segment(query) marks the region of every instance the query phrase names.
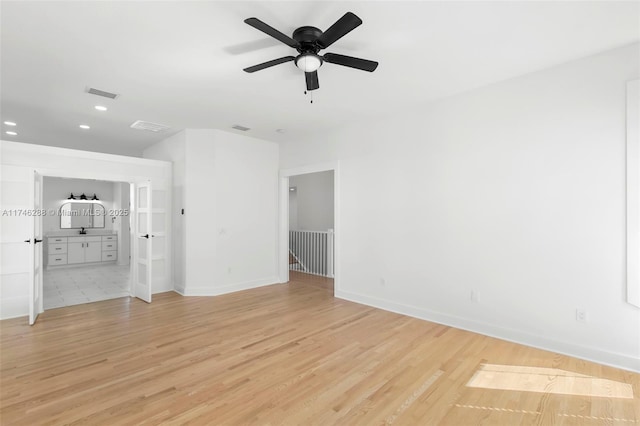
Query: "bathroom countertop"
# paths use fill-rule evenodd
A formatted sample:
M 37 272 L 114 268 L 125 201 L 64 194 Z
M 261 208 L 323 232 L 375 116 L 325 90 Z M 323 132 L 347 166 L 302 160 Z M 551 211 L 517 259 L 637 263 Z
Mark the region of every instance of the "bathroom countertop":
M 44 235 L 47 237 L 73 237 L 96 236 L 103 236 L 118 235 L 114 232 L 108 231 L 97 231 L 91 232 L 89 231 L 85 234 L 80 234 L 78 230 L 75 232 L 51 232 Z

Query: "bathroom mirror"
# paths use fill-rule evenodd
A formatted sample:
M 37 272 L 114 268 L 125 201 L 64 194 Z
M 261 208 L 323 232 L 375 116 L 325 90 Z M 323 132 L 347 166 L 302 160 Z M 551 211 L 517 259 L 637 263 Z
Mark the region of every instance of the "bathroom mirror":
M 60 207 L 60 229 L 100 228 L 104 228 L 105 224 L 105 207 L 98 203 L 67 202 Z

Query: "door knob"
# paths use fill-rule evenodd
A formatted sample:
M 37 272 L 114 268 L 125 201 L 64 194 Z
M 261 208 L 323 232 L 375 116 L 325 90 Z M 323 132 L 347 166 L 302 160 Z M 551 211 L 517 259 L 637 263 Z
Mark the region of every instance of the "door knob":
M 141 237 L 146 238 L 148 239 L 149 238 L 149 234 L 146 234 Z

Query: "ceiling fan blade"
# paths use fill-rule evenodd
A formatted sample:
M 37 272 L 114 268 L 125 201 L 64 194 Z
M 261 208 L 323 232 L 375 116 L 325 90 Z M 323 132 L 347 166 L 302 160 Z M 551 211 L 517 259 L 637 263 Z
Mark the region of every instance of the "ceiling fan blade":
M 323 57 L 324 61 L 335 64 L 353 68 L 366 71 L 373 72 L 377 68 L 378 62 L 348 56 L 330 53 L 326 53 Z
M 276 59 L 256 65 L 244 69 L 244 72 L 251 73 L 267 68 L 284 63 L 289 62 L 294 60 L 296 58 L 293 56 L 288 56 Z
M 289 46 L 293 48 L 299 48 L 299 43 L 290 37 L 282 33 L 274 28 L 254 17 L 243 20 L 244 22 L 253 27 L 276 39 Z
M 305 72 L 305 77 L 306 81 L 307 91 L 310 91 L 315 90 L 319 88 L 319 83 L 317 70 L 313 72 Z
M 327 48 L 348 33 L 357 27 L 362 24 L 362 20 L 351 12 L 348 12 L 344 15 L 330 27 L 317 39 L 317 43 L 323 48 Z

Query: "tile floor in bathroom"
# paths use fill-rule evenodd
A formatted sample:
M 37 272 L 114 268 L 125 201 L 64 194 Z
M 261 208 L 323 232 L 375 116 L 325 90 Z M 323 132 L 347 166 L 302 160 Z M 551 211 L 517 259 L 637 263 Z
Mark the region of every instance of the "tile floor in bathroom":
M 43 277 L 44 310 L 55 308 L 99 301 L 121 297 L 129 296 L 130 276 L 130 265 L 121 266 L 113 264 L 107 265 L 95 265 L 45 270 Z

